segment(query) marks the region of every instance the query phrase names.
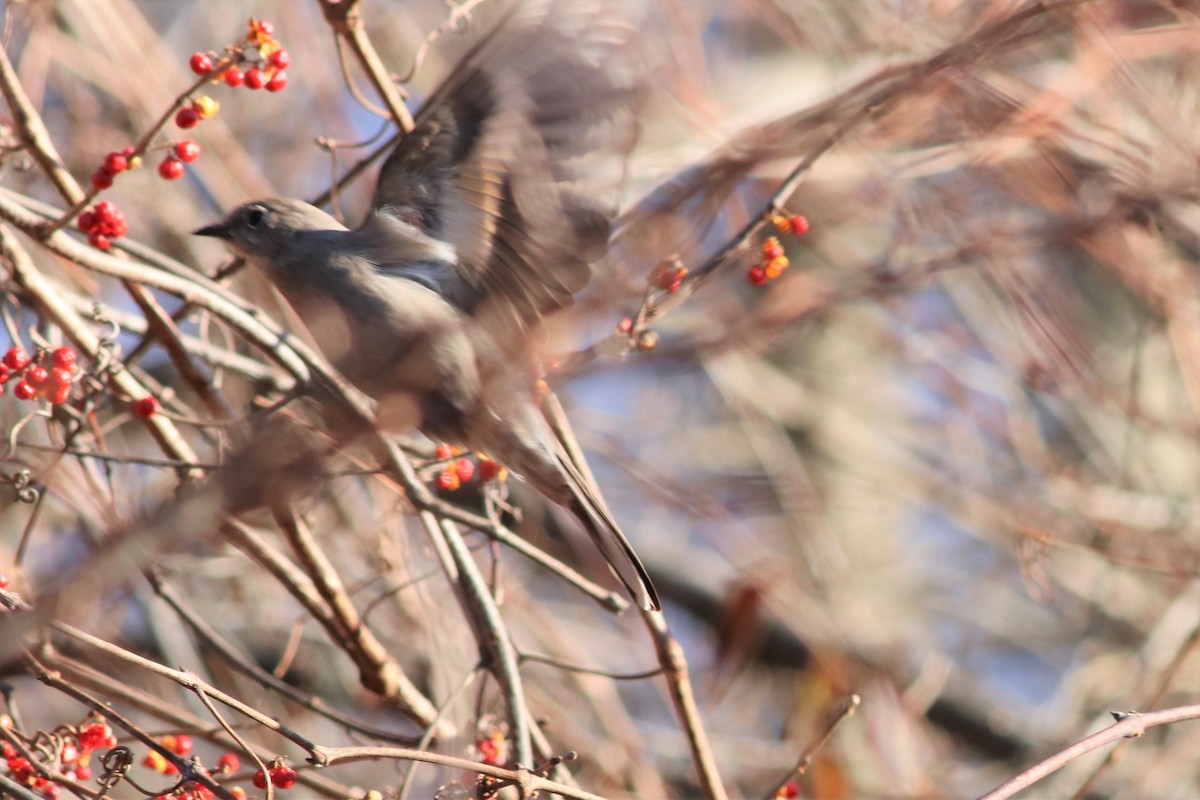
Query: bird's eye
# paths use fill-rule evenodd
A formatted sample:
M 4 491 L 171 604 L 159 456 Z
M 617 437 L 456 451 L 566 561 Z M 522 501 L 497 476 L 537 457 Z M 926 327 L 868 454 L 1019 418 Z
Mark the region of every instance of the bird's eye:
M 261 207 L 257 206 L 248 210 L 246 217 L 246 226 L 252 229 L 259 227 L 264 221 L 266 217 L 266 210 Z

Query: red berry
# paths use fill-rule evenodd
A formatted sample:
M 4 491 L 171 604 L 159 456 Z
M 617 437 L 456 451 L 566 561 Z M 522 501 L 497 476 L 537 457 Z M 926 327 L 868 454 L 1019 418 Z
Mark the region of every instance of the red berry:
M 777 796 L 786 800 L 794 800 L 800 796 L 800 789 L 799 784 L 795 781 L 789 781 L 780 791 Z
M 687 274 L 687 268 L 676 258 L 671 258 L 658 265 L 651 277 L 652 285 L 669 292 L 675 292 L 681 287 L 682 281 Z
M 473 461 L 468 458 L 461 458 L 456 462 L 455 469 L 456 475 L 460 482 L 464 483 L 469 481 L 474 475 L 476 467 Z
M 51 354 L 51 360 L 54 367 L 68 371 L 68 375 L 74 370 L 77 360 L 77 353 L 70 347 L 65 346 L 55 349 Z
M 269 56 L 268 61 L 270 64 L 280 70 L 284 70 L 291 65 L 291 55 L 285 50 L 281 49 L 274 52 Z
M 633 319 L 627 316 L 622 318 L 618 323 L 616 329 L 620 333 L 627 334 L 631 332 L 633 327 Z
M 453 491 L 458 489 L 460 485 L 460 481 L 455 470 L 449 468 L 439 474 L 436 481 L 438 488 L 447 491 Z
M 266 85 L 266 89 L 271 92 L 278 92 L 287 86 L 288 78 L 286 71 L 281 70 L 276 72 Z
M 106 189 L 112 186 L 114 177 L 113 173 L 103 168 L 101 168 L 92 174 L 91 179 L 91 183 L 94 188 L 98 190 Z
M 113 732 L 106 722 L 101 721 L 82 726 L 79 735 L 80 747 L 88 752 L 105 747 L 112 747 L 117 744 L 117 740 Z
M 194 162 L 201 155 L 201 148 L 195 141 L 189 140 L 185 140 L 176 144 L 174 148 L 175 155 L 180 161 L 188 163 Z
M 245 74 L 238 67 L 231 67 L 224 72 L 224 80 L 227 85 L 234 88 L 243 85 L 245 78 Z
M 160 176 L 167 180 L 174 180 L 183 176 L 185 170 L 182 162 L 173 157 L 169 157 L 161 163 L 158 170 Z
M 212 59 L 205 53 L 196 52 L 192 54 L 189 60 L 189 66 L 193 72 L 199 75 L 206 75 L 212 71 L 214 65 Z
M 245 74 L 245 84 L 248 88 L 256 90 L 264 87 L 268 81 L 266 73 L 257 67 L 251 67 Z
M 28 368 L 25 374 L 24 379 L 26 383 L 35 389 L 40 389 L 45 385 L 49 378 L 49 372 L 42 366 L 36 364 Z
M 48 396 L 51 403 L 57 405 L 65 403 L 69 400 L 71 391 L 72 384 L 69 379 L 69 374 L 67 381 L 60 381 L 55 379 L 54 374 L 64 372 L 61 370 L 54 370 L 52 376 L 48 392 Z
M 111 246 L 111 242 L 109 237 L 99 233 L 92 233 L 89 237 L 89 243 L 95 247 L 102 250 L 108 250 Z
M 0 363 L 0 385 L 2 385 L 9 380 L 11 376 L 11 372 L 7 365 Z
M 103 169 L 113 174 L 119 173 L 129 168 L 129 159 L 121 152 L 114 151 L 109 153 L 106 157 L 103 167 Z
M 10 759 L 16 756 L 16 751 L 9 742 L 4 742 L 4 755 L 6 759 Z M 7 573 L 0 571 L 0 589 L 7 589 L 10 583 L 10 579 Z
M 764 269 L 760 266 L 755 266 L 748 271 L 747 276 L 748 281 L 753 285 L 758 286 L 764 285 L 767 281 L 767 276 Z
M 12 370 L 21 370 L 28 364 L 30 360 L 28 355 L 21 347 L 15 346 L 9 349 L 5 354 L 3 360 L 5 365 Z
M 286 765 L 282 765 L 272 768 L 271 773 L 272 783 L 280 789 L 288 789 L 295 785 L 297 774 L 296 770 Z
M 484 482 L 488 482 L 494 479 L 500 474 L 502 467 L 496 462 L 489 459 L 480 459 L 479 470 L 480 480 Z
M 183 756 L 190 754 L 193 748 L 193 739 L 188 735 L 184 734 L 176 735 L 172 750 L 178 755 Z
M 265 789 L 267 785 L 266 775 L 263 770 L 259 769 L 255 774 L 252 780 L 253 785 L 257 788 L 261 789 Z
M 784 250 L 778 239 L 772 236 L 765 239 L 762 245 L 762 251 L 766 259 L 770 260 L 785 255 Z
M 273 24 L 266 20 L 258 20 L 253 25 L 254 30 L 267 36 L 272 36 L 275 30 Z
M 93 777 L 93 773 L 90 767 L 86 764 L 76 765 L 76 778 L 81 781 L 88 781 Z
M 146 396 L 136 401 L 134 408 L 134 412 L 136 416 L 144 419 L 148 419 L 154 416 L 159 410 L 159 402 L 154 396 Z
M 80 230 L 86 232 L 90 232 L 96 225 L 96 215 L 91 211 L 86 211 L 79 216 L 77 223 Z
M 806 233 L 809 229 L 809 222 L 806 217 L 799 215 L 793 215 L 789 220 L 790 229 L 793 234 L 798 236 Z
M 14 396 L 21 400 L 28 400 L 33 398 L 36 394 L 36 390 L 24 380 L 19 381 L 14 389 Z
M 188 129 L 195 127 L 200 120 L 200 116 L 196 110 L 189 106 L 180 109 L 177 113 L 175 119 L 175 123 L 179 128 Z
M 225 752 L 220 758 L 217 765 L 218 771 L 227 775 L 236 772 L 240 766 L 240 761 L 237 755 L 230 752 Z

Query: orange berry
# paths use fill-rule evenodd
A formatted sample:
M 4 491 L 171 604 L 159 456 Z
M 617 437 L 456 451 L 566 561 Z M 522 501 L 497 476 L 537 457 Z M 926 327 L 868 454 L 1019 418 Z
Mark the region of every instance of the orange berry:
M 789 262 L 786 256 L 778 256 L 770 260 L 763 268 L 765 274 L 768 279 L 772 279 L 776 278 L 789 266 Z
M 461 487 L 461 481 L 453 465 L 452 465 L 439 474 L 436 482 L 439 489 L 447 491 L 454 491 Z

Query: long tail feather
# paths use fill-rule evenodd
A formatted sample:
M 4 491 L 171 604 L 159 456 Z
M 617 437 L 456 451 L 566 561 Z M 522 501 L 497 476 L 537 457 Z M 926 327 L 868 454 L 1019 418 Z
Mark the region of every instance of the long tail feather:
M 588 483 L 568 458 L 560 454 L 559 459 L 564 471 L 570 478 L 568 482 L 572 493 L 571 511 L 579 519 L 615 574 L 640 606 L 646 610 L 661 610 L 661 603 L 644 565 L 600 498 L 589 487 Z

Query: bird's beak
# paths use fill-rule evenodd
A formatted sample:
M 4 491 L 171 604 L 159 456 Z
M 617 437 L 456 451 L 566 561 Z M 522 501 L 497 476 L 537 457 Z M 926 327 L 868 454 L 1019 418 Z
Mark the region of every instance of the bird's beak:
M 224 239 L 228 239 L 228 226 L 224 223 L 216 223 L 198 229 L 193 231 L 193 235 L 213 237 Z

